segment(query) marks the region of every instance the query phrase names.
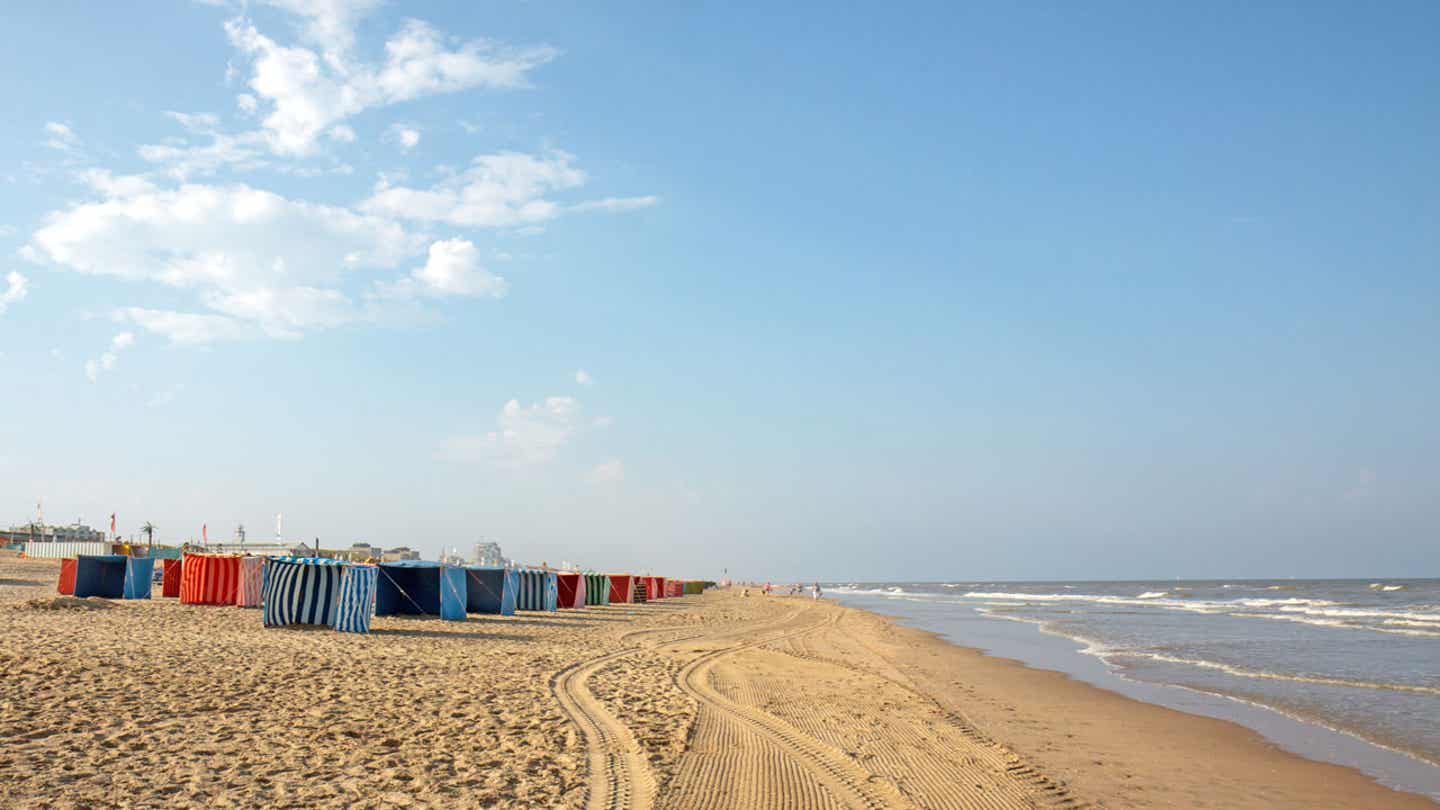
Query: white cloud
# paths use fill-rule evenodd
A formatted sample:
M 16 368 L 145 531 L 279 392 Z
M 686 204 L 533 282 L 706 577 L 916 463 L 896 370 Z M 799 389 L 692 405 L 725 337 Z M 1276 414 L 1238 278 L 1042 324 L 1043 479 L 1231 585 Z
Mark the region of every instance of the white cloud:
M 414 272 L 413 277 L 427 293 L 439 295 L 486 296 L 503 297 L 508 289 L 504 279 L 491 273 L 479 264 L 479 251 L 473 243 L 462 239 L 435 241 L 430 247 L 426 264 Z
M 340 124 L 333 127 L 327 132 L 327 136 L 332 140 L 339 142 L 350 143 L 357 140 L 357 136 L 353 128 L 347 125 Z
M 338 11 L 341 5 L 279 1 L 274 4 L 302 14 L 312 20 L 307 32 L 310 43 L 320 45 L 320 53 L 306 47 L 288 47 L 263 34 L 245 18 L 231 19 L 225 26 L 231 44 L 250 60 L 251 73 L 247 83 L 259 106 L 269 108 L 262 125 L 272 152 L 285 155 L 311 154 L 317 137 L 330 127 L 362 111 L 428 96 L 482 87 L 503 89 L 525 87 L 527 72 L 553 59 L 558 52 L 546 46 L 515 49 L 476 40 L 451 49 L 440 31 L 413 19 L 384 43 L 385 59 L 380 64 L 366 64 L 348 53 L 353 42 L 353 24 L 358 14 Z M 309 13 L 298 11 L 301 6 L 311 7 Z M 323 12 L 313 7 L 327 6 Z
M 259 105 L 259 101 L 254 95 L 247 93 L 241 93 L 236 96 L 236 106 L 244 115 L 253 115 L 258 111 Z
M 595 211 L 611 213 L 616 213 L 642 209 L 656 205 L 660 202 L 660 197 L 652 195 L 636 197 L 620 198 L 613 197 L 592 201 L 582 202 L 571 206 L 570 210 L 578 212 L 586 212 Z
M 92 383 L 97 381 L 99 374 L 103 371 L 109 371 L 113 369 L 118 359 L 119 353 L 133 344 L 135 339 L 133 333 L 127 331 L 116 334 L 112 339 L 108 350 L 102 354 L 98 360 L 88 360 L 85 365 L 85 374 Z
M 508 291 L 508 284 L 503 277 L 494 274 L 480 264 L 478 248 L 470 241 L 458 238 L 433 242 L 429 247 L 427 261 L 408 276 L 395 282 L 376 283 L 375 296 L 382 299 L 403 299 L 421 296 L 430 297 L 461 296 L 503 298 Z
M 598 416 L 593 420 L 592 425 L 597 429 L 607 429 L 613 425 L 614 421 L 613 417 L 607 416 Z
M 576 371 L 574 374 L 574 378 L 576 383 L 583 386 L 587 386 L 592 385 L 595 381 L 593 377 L 586 371 L 582 369 Z
M 80 146 L 80 140 L 72 128 L 65 124 L 54 121 L 45 123 L 44 128 L 47 138 L 44 144 L 50 148 L 65 152 L 75 151 Z
M 400 124 L 393 124 L 388 129 L 386 135 L 387 140 L 396 143 L 402 151 L 408 152 L 420 143 L 422 133 L 416 127 Z
M 307 24 L 304 33 L 307 40 L 329 51 L 343 52 L 353 46 L 355 24 L 381 4 L 381 0 L 260 0 L 265 4 L 307 19 Z
M 114 317 L 118 320 L 130 322 L 150 332 L 164 337 L 177 344 L 202 344 L 224 340 L 239 340 L 256 338 L 261 336 L 256 330 L 235 319 L 216 315 L 185 313 L 136 307 L 128 307 L 117 311 Z
M 108 175 L 97 175 L 96 184 L 118 195 L 53 212 L 22 251 L 28 258 L 78 272 L 155 283 L 191 292 L 202 305 L 218 316 L 141 309 L 120 312 L 123 318 L 179 342 L 261 335 L 291 339 L 310 329 L 333 327 L 366 317 L 340 288 L 350 276 L 362 270 L 395 268 L 425 244 L 392 221 L 342 208 L 298 201 L 244 185 L 221 186 L 193 184 L 162 190 L 140 184 L 118 183 Z
M 5 277 L 5 288 L 0 293 L 0 314 L 4 314 L 9 306 L 25 298 L 28 293 L 28 279 L 17 271 L 9 271 Z
M 540 155 L 506 152 L 476 156 L 466 171 L 448 176 L 428 188 L 407 187 L 382 178 L 370 198 L 361 204 L 362 209 L 399 218 L 446 224 L 458 227 L 513 227 L 527 234 L 539 233 L 539 224 L 568 212 L 620 212 L 652 206 L 659 202 L 659 197 L 610 198 L 567 205 L 551 200 L 550 195 L 579 188 L 588 181 L 587 173 L 573 165 L 575 157 L 562 151 L 552 150 Z
M 440 447 L 440 457 L 460 461 L 492 460 L 500 463 L 520 465 L 540 464 L 553 460 L 561 449 L 583 430 L 584 423 L 580 401 L 570 397 L 554 396 L 526 407 L 512 399 L 502 409 L 497 419 L 497 429 L 482 435 L 455 436 L 443 440 Z
M 372 197 L 362 204 L 363 210 L 397 217 L 432 222 L 441 222 L 460 227 L 503 227 L 539 223 L 559 215 L 562 206 L 545 198 L 546 193 L 578 187 L 587 180 L 584 172 L 572 166 L 573 156 L 555 150 L 543 156 L 509 152 L 477 156 L 465 172 L 445 179 L 427 190 L 390 185 L 384 181 L 378 184 Z
M 77 178 L 105 197 L 129 197 L 141 195 L 155 190 L 154 184 L 142 175 L 114 175 L 109 170 L 93 168 L 77 172 Z
M 215 132 L 219 124 L 218 116 L 212 113 L 187 113 L 172 111 L 165 111 L 164 115 L 175 121 L 188 131 L 201 134 L 209 134 Z
M 592 468 L 586 477 L 591 484 L 606 484 L 619 483 L 625 479 L 625 468 L 623 462 L 619 459 L 611 459 Z
M 232 135 L 217 132 L 208 134 L 210 141 L 204 144 L 193 144 L 184 139 L 158 144 L 141 145 L 137 151 L 141 158 L 149 162 L 164 165 L 169 175 L 181 181 L 193 176 L 213 175 L 222 169 L 251 170 L 268 166 L 266 143 L 263 133 L 251 132 Z

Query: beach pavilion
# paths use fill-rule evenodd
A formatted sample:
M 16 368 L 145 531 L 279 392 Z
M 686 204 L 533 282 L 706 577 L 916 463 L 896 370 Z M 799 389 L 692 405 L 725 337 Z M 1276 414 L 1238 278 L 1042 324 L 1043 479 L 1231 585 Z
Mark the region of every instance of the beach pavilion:
M 92 596 L 107 598 L 150 599 L 154 560 L 150 558 L 119 555 L 80 555 L 75 558 L 62 561 L 59 592 L 82 598 Z
M 376 590 L 376 615 L 436 615 L 445 620 L 465 621 L 467 605 L 467 580 L 465 568 L 422 559 L 378 563 L 378 582 Z
M 555 572 L 531 568 L 523 568 L 518 570 L 520 586 L 518 594 L 517 609 L 529 611 L 554 611 L 558 609 L 558 586 Z
M 586 582 L 586 605 L 602 605 L 609 604 L 611 587 L 609 577 L 603 574 L 588 573 L 584 575 Z
M 263 606 L 262 619 L 264 626 L 273 627 L 294 624 L 326 625 L 343 632 L 368 633 L 374 606 L 378 573 L 375 566 L 352 564 L 327 558 L 307 557 L 275 557 L 263 559 L 261 585 Z
M 612 604 L 622 604 L 634 602 L 634 581 L 638 578 L 628 574 L 611 574 L 607 576 L 610 586 L 608 602 Z
M 481 566 L 467 566 L 465 570 L 466 580 L 466 611 L 472 613 L 485 613 L 505 615 L 513 615 L 516 609 L 519 586 L 519 573 L 513 569 Z
M 581 608 L 586 605 L 587 587 L 586 577 L 578 573 L 564 572 L 556 572 L 558 608 Z
M 240 577 L 240 557 L 236 555 L 217 555 L 188 553 L 183 555 L 179 597 L 183 604 L 235 605 Z

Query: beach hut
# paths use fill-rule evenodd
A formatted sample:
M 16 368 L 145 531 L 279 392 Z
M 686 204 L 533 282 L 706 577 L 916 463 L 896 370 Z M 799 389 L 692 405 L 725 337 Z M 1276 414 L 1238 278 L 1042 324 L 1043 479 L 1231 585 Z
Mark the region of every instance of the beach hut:
M 586 578 L 579 573 L 559 572 L 556 576 L 558 595 L 558 608 L 583 608 L 586 603 Z
M 677 598 L 684 595 L 684 582 L 674 579 L 666 579 L 665 584 L 666 598 Z
M 59 580 L 57 588 L 58 592 L 63 595 L 74 595 L 77 560 L 73 558 L 61 559 L 61 567 Z
M 465 568 L 466 578 L 466 611 L 472 613 L 485 613 L 505 615 L 513 615 L 516 610 L 517 592 L 519 588 L 519 573 L 511 569 L 492 567 L 470 566 Z
M 609 597 L 608 601 L 612 604 L 624 604 L 631 603 L 634 599 L 634 585 L 637 577 L 627 574 L 611 574 L 607 576 L 610 583 Z
M 539 569 L 518 569 L 520 587 L 518 592 L 517 609 L 528 611 L 554 611 L 558 609 L 558 582 L 556 572 Z
M 241 607 L 260 607 L 262 603 L 263 557 L 246 556 L 239 559 L 239 575 L 235 605 Z
M 106 598 L 149 599 L 151 594 L 151 584 L 154 560 L 149 558 L 138 558 L 121 555 L 80 555 L 75 560 L 73 584 L 73 595 L 79 597 L 97 596 Z
M 687 595 L 696 595 L 703 594 L 705 582 L 699 581 L 687 581 L 683 583 L 683 593 Z
M 643 604 L 649 602 L 649 591 L 650 577 L 634 577 L 632 593 L 632 602 L 638 604 Z
M 592 573 L 584 575 L 586 582 L 586 605 L 604 605 L 609 604 L 611 587 L 609 577 L 605 575 Z
M 378 583 L 376 591 L 376 615 L 437 615 L 445 620 L 465 621 L 467 598 L 466 572 L 462 567 L 424 560 L 405 560 L 378 564 Z
M 648 594 L 651 600 L 656 600 L 665 598 L 666 594 L 666 579 L 663 577 L 656 576 L 650 578 Z
M 179 597 L 182 604 L 235 605 L 240 573 L 240 556 L 234 555 L 184 554 L 182 560 L 182 567 Z
M 262 559 L 262 620 L 265 627 L 274 627 L 295 624 L 326 625 L 343 632 L 369 633 L 377 586 L 377 570 L 374 566 L 356 565 L 325 558 L 305 557 L 275 557 Z
M 179 597 L 180 592 L 182 569 L 182 560 L 178 558 L 163 558 L 162 563 L 162 597 Z

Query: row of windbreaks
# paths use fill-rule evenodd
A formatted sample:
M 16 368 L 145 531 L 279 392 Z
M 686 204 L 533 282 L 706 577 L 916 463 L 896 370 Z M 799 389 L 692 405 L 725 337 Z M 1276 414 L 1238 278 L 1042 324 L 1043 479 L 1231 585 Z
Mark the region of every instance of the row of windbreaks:
M 318 624 L 349 632 L 368 632 L 371 615 L 424 615 L 462 622 L 468 613 L 514 614 L 517 610 L 550 611 L 616 603 L 633 603 L 703 591 L 705 583 L 623 574 L 585 574 L 537 569 L 458 566 L 426 561 L 406 561 L 365 565 L 315 557 L 259 557 L 232 555 L 185 554 L 181 560 L 162 559 L 162 594 L 188 604 L 261 607 L 265 625 Z M 60 593 L 113 598 L 150 598 L 154 560 L 116 555 L 86 555 L 61 562 Z

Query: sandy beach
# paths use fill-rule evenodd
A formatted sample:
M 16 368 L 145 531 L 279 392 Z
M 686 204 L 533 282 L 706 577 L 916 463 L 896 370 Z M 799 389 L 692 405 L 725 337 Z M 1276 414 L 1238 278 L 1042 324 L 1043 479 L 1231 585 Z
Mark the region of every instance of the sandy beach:
M 1054 674 L 982 655 L 860 610 L 800 598 L 741 596 L 727 590 L 663 602 L 512 616 L 472 616 L 463 623 L 381 616 L 368 637 L 315 629 L 262 629 L 258 610 L 180 605 L 173 599 L 122 601 L 57 599 L 55 561 L 0 560 L 0 803 L 15 807 L 467 807 L 796 808 L 860 807 L 1015 808 L 1434 808 L 1426 798 L 1386 789 L 1356 771 L 1296 758 L 1242 727 L 1137 702 Z

